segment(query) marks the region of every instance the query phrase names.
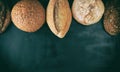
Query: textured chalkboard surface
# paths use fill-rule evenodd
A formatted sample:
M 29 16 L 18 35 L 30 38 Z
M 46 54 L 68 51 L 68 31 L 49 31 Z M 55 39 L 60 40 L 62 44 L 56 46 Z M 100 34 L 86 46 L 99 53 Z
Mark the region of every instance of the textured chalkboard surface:
M 62 39 L 60 39 L 53 34 L 50 30 L 46 22 L 41 29 L 36 32 L 32 33 L 27 33 L 20 30 L 15 27 L 11 21 L 11 23 L 6 32 L 0 35 L 0 72 L 120 72 L 120 46 L 120 35 L 116 36 L 111 36 L 106 33 L 103 27 L 103 19 L 102 19 L 97 23 L 93 25 L 89 26 L 84 26 L 78 23 L 73 19 L 72 22 L 70 29 L 66 36 Z M 19 0 L 4 0 L 2 0 L 7 2 L 11 10 L 12 6 Z M 46 8 L 49 0 L 39 0 L 44 7 L 45 8 Z M 73 0 L 69 0 L 70 6 L 72 5 Z

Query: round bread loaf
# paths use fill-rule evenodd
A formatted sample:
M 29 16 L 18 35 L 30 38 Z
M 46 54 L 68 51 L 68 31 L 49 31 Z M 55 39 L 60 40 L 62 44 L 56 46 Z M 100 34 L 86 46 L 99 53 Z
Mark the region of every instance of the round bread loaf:
M 35 32 L 36 31 L 44 24 L 45 20 L 45 11 L 43 7 L 39 2 L 40 1 L 34 0 L 22 0 L 18 2 L 13 8 L 11 14 L 12 20 L 16 27 L 23 31 L 28 32 Z

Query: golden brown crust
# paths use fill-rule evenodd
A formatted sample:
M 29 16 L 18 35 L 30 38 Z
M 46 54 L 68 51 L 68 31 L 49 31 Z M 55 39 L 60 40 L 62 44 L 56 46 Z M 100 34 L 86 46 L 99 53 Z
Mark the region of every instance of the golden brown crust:
M 71 12 L 68 1 L 66 0 L 50 0 L 50 1 L 47 8 L 47 22 L 49 27 L 54 34 L 60 38 L 63 38 L 65 36 L 69 29 L 71 23 L 72 17 Z
M 45 21 L 45 11 L 41 4 L 36 0 L 23 0 L 19 2 L 13 7 L 11 15 L 12 16 L 12 20 L 16 27 L 26 32 L 34 32 L 38 30 L 43 24 Z

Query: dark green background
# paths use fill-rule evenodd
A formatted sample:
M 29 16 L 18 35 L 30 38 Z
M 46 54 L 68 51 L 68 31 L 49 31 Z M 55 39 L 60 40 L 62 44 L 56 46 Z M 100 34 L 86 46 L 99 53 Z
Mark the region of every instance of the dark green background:
M 41 29 L 36 32 L 32 33 L 27 33 L 20 30 L 15 27 L 11 21 L 11 23 L 6 32 L 0 35 L 0 72 L 120 72 L 120 48 L 120 35 L 116 36 L 111 36 L 106 33 L 103 27 L 103 19 L 102 19 L 97 23 L 93 25 L 89 26 L 84 26 L 78 23 L 73 19 L 69 31 L 66 36 L 62 39 L 60 39 L 53 34 L 50 30 L 46 22 Z M 10 9 L 14 6 L 13 5 L 19 0 L 4 0 L 7 5 L 9 5 Z M 39 0 L 44 7 L 45 8 L 47 7 L 48 1 L 49 0 Z M 73 0 L 69 0 L 70 6 L 72 5 Z

